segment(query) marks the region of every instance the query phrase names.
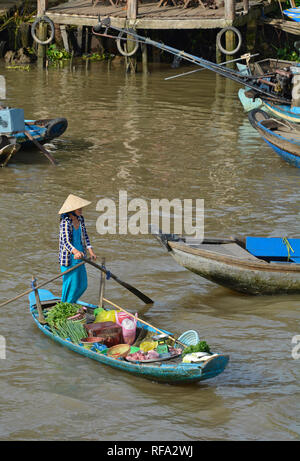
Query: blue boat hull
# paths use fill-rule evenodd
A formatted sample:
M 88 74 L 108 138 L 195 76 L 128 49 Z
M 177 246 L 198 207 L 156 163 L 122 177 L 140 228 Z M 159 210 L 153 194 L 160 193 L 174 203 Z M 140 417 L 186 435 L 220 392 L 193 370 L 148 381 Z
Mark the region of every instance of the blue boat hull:
M 300 158 L 292 153 L 285 151 L 273 144 L 263 137 L 262 138 L 274 151 L 277 154 L 284 160 L 291 164 L 292 165 L 297 167 L 300 168 Z
M 191 383 L 212 378 L 223 372 L 229 361 L 229 356 L 221 355 L 215 357 L 210 361 L 196 364 L 182 363 L 168 363 L 160 362 L 156 364 L 131 363 L 123 359 L 118 359 L 112 358 L 100 353 L 94 352 L 79 345 L 75 344 L 68 340 L 65 340 L 53 334 L 49 327 L 39 323 L 37 311 L 35 305 L 35 297 L 33 291 L 29 296 L 31 314 L 35 323 L 38 327 L 45 335 L 61 345 L 85 357 L 95 360 L 100 363 L 135 375 L 155 381 L 170 383 Z M 47 290 L 38 290 L 41 301 L 45 301 L 57 299 Z M 155 329 L 138 323 L 137 325 L 157 333 Z M 93 308 L 98 307 L 82 302 L 77 303 Z
M 284 160 L 297 167 L 300 167 L 300 131 L 294 126 L 292 124 L 283 122 L 270 117 L 265 111 L 255 109 L 249 112 L 248 117 L 251 124 L 261 136 L 264 141 Z

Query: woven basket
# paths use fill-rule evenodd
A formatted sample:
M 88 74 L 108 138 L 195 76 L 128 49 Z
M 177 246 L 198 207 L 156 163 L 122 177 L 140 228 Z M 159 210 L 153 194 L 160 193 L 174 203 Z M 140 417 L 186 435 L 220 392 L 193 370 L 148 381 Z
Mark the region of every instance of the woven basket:
M 198 344 L 199 340 L 199 336 L 197 332 L 193 330 L 189 330 L 185 332 L 178 338 L 178 340 L 188 346 Z

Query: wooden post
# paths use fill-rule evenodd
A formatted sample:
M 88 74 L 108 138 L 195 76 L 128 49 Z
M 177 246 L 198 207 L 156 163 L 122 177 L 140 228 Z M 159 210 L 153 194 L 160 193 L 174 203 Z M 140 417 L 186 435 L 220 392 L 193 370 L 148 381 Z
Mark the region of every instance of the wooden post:
M 127 23 L 129 27 L 130 28 L 135 30 L 135 22 L 137 17 L 138 11 L 138 0 L 127 0 Z M 137 69 L 137 62 L 135 54 L 134 56 L 130 57 L 126 57 L 125 64 L 126 62 L 126 72 L 128 72 L 135 73 Z M 129 40 L 133 37 L 128 36 L 129 41 L 127 41 L 127 52 L 128 52 L 132 51 L 135 44 L 133 40 Z
M 236 1 L 234 0 L 225 0 L 225 19 L 231 22 L 232 25 L 234 21 L 236 16 L 235 8 L 235 5 Z M 225 32 L 225 34 L 226 50 L 231 51 L 235 49 L 236 45 L 236 37 L 235 33 L 229 30 Z M 226 55 L 226 60 L 232 60 L 234 56 L 230 55 Z M 228 64 L 229 67 L 234 68 L 234 63 L 230 64 Z
M 46 11 L 48 7 L 48 0 L 37 0 L 37 17 L 39 17 L 44 16 Z M 45 64 L 46 54 L 46 47 L 47 46 L 38 44 L 38 50 L 37 54 L 38 56 L 38 60 L 44 64 Z M 47 31 L 47 26 L 44 24 L 40 23 L 39 28 L 39 38 L 42 40 L 46 39 Z
M 143 43 L 141 46 L 142 52 L 142 69 L 144 74 L 148 74 L 148 54 L 147 45 Z
M 247 14 L 249 11 L 249 0 L 243 0 L 243 10 L 244 14 Z
M 105 290 L 105 273 L 101 271 L 100 282 L 100 286 L 99 303 L 99 307 L 103 307 L 103 301 Z M 105 266 L 105 258 L 102 258 L 102 266 Z
M 235 0 L 225 0 L 225 19 L 226 19 L 230 21 L 234 21 L 235 17 Z
M 39 314 L 38 320 L 40 324 L 45 324 L 46 322 L 44 317 L 40 300 L 39 296 L 38 289 L 36 289 L 36 280 L 32 275 L 32 287 L 34 291 L 35 295 L 36 306 Z
M 68 34 L 65 25 L 60 25 L 60 29 L 63 42 L 64 47 L 67 52 L 70 53 L 70 50 L 68 38 Z

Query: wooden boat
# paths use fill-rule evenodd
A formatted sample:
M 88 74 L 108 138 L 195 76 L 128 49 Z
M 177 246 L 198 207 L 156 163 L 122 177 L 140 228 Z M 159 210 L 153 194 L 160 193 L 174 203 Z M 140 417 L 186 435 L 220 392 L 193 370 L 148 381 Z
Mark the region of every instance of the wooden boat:
M 63 118 L 56 118 L 54 119 L 28 120 L 25 120 L 25 131 L 33 138 L 41 144 L 47 143 L 54 139 L 59 137 L 66 131 L 68 124 L 67 119 Z M 16 138 L 16 142 L 20 144 L 23 147 L 35 147 L 34 142 L 28 138 L 25 133 L 18 133 L 10 135 Z
M 114 358 L 104 354 L 85 348 L 83 344 L 75 344 L 69 340 L 65 340 L 53 333 L 49 325 L 40 323 L 36 303 L 35 293 L 31 292 L 29 296 L 30 309 L 34 322 L 45 335 L 58 343 L 79 354 L 97 361 L 102 364 L 142 377 L 155 381 L 159 381 L 169 383 L 191 383 L 215 377 L 223 372 L 229 360 L 227 355 L 213 355 L 205 361 L 197 363 L 183 363 L 180 355 L 167 361 L 154 361 L 149 363 L 137 362 L 130 362 L 123 358 Z M 43 313 L 46 309 L 50 309 L 61 299 L 56 297 L 48 290 L 39 289 L 38 291 Z M 156 335 L 158 331 L 144 324 L 139 320 L 137 323 L 137 334 L 146 333 L 149 331 Z M 88 308 L 86 309 L 93 311 L 97 306 L 79 301 L 76 303 Z M 175 342 L 176 348 L 181 346 Z M 170 333 L 158 329 L 169 335 Z
M 286 121 L 282 121 L 278 119 L 271 118 L 265 111 L 258 109 L 249 112 L 248 117 L 251 124 L 257 131 L 265 142 L 282 158 L 288 162 L 300 168 L 300 129 L 296 126 Z
M 300 239 L 272 238 L 248 237 L 244 239 L 230 239 L 206 238 L 202 240 L 170 234 L 157 233 L 155 236 L 177 262 L 188 270 L 217 284 L 238 292 L 254 295 L 268 295 L 300 293 Z
M 5 167 L 8 163 L 12 157 L 20 148 L 21 147 L 20 144 L 12 144 L 8 143 L 4 145 L 1 144 L 1 141 L 0 144 L 0 167 Z

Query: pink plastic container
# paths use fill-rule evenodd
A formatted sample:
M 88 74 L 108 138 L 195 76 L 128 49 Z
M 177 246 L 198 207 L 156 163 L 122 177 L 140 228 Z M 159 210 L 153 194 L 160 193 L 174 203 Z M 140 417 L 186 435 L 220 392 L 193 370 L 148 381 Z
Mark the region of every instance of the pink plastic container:
M 122 311 L 117 313 L 116 314 L 116 323 L 121 326 L 122 326 L 122 323 L 124 319 L 128 318 L 128 319 L 133 318 L 126 313 Z
M 122 320 L 122 332 L 124 343 L 127 344 L 131 345 L 134 343 L 136 336 L 136 319 L 131 318 L 127 318 Z

